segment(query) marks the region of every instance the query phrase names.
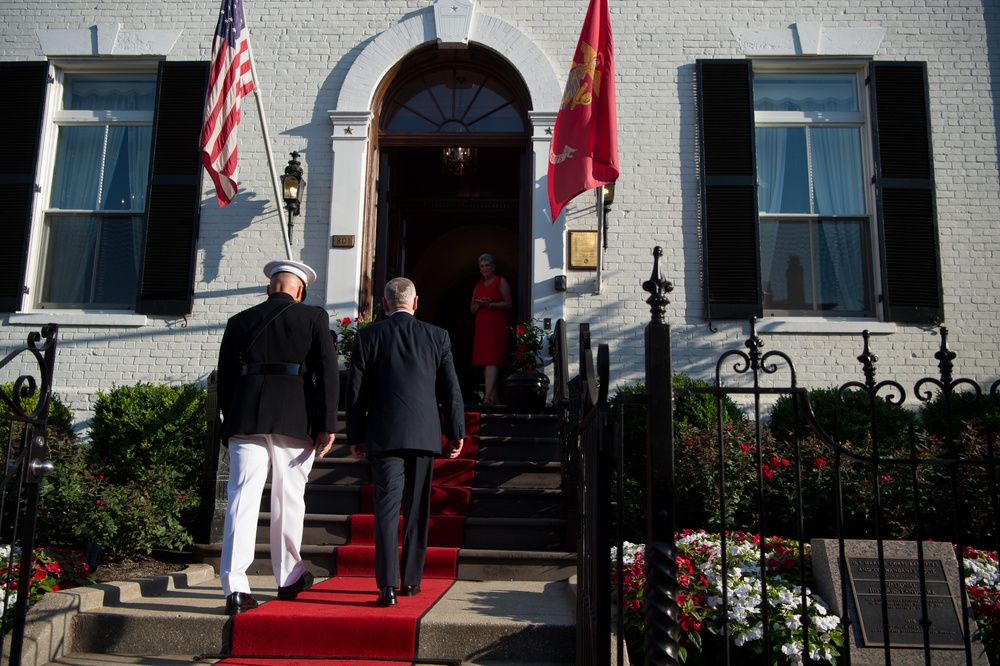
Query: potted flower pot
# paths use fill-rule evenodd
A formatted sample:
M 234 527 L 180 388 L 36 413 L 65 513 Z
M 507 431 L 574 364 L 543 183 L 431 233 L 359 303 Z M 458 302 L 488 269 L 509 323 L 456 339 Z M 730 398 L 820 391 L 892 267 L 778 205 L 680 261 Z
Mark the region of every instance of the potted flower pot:
M 516 372 L 505 377 L 503 381 L 505 402 L 509 412 L 516 413 L 538 414 L 544 411 L 550 381 L 544 373 L 536 372 Z

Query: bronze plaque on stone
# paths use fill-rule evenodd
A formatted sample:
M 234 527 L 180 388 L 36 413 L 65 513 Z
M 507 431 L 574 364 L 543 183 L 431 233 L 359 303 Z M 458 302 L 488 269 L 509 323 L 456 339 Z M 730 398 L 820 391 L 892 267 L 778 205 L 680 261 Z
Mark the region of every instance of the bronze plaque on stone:
M 920 620 L 922 616 L 922 605 L 920 589 L 919 560 L 914 558 L 885 557 L 885 598 L 888 614 L 888 641 L 891 646 L 920 647 L 924 646 L 924 633 Z M 931 622 L 929 630 L 931 648 L 964 649 L 964 640 L 956 603 L 944 569 L 944 562 L 940 559 L 924 558 L 924 566 L 927 615 Z M 848 557 L 848 571 L 865 647 L 880 647 L 885 645 L 885 633 L 883 629 L 882 601 L 878 558 L 866 558 Z

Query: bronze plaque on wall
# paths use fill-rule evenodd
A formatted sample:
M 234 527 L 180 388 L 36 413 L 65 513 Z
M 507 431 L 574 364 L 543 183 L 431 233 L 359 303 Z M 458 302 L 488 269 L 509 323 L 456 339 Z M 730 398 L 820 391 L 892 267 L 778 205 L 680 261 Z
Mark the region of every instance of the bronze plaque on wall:
M 885 557 L 884 561 L 886 591 L 885 598 L 889 626 L 888 639 L 891 646 L 919 647 L 924 645 L 924 633 L 920 620 L 922 616 L 919 569 L 919 560 L 914 558 Z M 944 562 L 940 559 L 924 558 L 924 567 L 927 615 L 931 622 L 929 629 L 929 644 L 931 648 L 963 649 L 965 645 L 955 599 L 944 570 Z M 878 558 L 854 558 L 848 557 L 848 571 L 865 647 L 882 647 L 885 643 Z
M 569 247 L 569 269 L 597 269 L 598 232 L 594 231 L 568 231 Z

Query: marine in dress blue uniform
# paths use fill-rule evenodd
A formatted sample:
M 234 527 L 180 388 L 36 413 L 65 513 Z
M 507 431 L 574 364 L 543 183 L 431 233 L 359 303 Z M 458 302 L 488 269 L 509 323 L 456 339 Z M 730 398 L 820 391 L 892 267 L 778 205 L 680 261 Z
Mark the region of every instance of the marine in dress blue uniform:
M 264 273 L 269 280 L 266 301 L 229 318 L 219 352 L 218 392 L 223 418 L 222 438 L 229 448 L 230 472 L 220 571 L 228 615 L 234 615 L 259 605 L 251 593 L 246 572 L 253 561 L 260 504 L 269 469 L 271 473 L 270 557 L 280 599 L 291 599 L 312 585 L 313 575 L 307 571 L 300 555 L 305 508 L 304 491 L 315 456 L 323 457 L 332 446 L 335 436 L 339 383 L 337 356 L 327 311 L 304 303 L 307 285 L 317 278 L 314 270 L 300 261 L 279 260 L 266 263 Z

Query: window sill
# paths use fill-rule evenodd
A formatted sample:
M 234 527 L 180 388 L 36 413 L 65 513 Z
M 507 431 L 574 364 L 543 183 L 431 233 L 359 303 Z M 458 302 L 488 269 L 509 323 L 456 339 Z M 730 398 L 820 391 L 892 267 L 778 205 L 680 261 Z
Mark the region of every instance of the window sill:
M 897 329 L 896 324 L 889 322 L 883 322 L 867 319 L 843 318 L 804 317 L 784 318 L 775 317 L 762 319 L 757 322 L 757 333 L 782 334 L 860 334 L 865 330 L 874 335 L 883 335 L 895 333 Z
M 147 325 L 146 315 L 117 311 L 68 311 L 52 310 L 9 314 L 8 325 L 18 325 L 37 326 L 53 323 L 62 326 L 126 327 L 139 327 Z

